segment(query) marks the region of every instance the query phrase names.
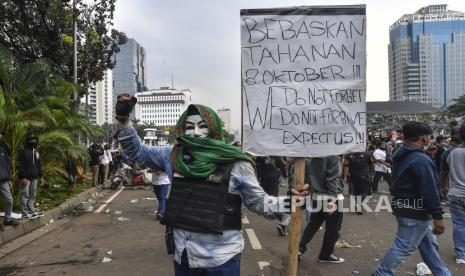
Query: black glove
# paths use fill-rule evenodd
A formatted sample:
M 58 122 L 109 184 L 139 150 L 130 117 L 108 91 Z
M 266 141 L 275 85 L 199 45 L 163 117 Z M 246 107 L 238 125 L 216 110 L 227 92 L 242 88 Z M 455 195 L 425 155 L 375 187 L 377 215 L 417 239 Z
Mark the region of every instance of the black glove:
M 128 94 L 122 94 L 117 97 L 117 102 L 115 106 L 115 111 L 117 118 L 128 118 L 134 107 L 137 102 L 137 98 Z

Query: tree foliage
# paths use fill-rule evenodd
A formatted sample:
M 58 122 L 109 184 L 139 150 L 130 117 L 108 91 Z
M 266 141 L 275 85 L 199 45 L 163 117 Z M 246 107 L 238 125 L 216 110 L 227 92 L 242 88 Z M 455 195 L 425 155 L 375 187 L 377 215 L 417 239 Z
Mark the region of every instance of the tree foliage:
M 427 124 L 432 128 L 435 133 L 440 133 L 448 128 L 448 118 L 446 113 L 442 112 L 437 112 L 433 113 L 429 112 L 419 114 L 410 117 L 403 114 L 386 113 L 382 114 L 375 114 L 367 113 L 367 132 L 374 132 L 401 131 L 403 125 L 412 120 L 423 122 Z
M 75 89 L 74 85 L 66 81 L 61 77 L 54 75 L 43 61 L 37 61 L 31 64 L 19 64 L 5 49 L 0 49 L 0 130 L 6 134 L 0 143 L 10 154 L 13 166 L 12 176 L 16 177 L 17 160 L 18 152 L 22 147 L 27 134 L 32 133 L 38 136 L 38 149 L 40 153 L 45 177 L 51 182 L 56 183 L 64 182 L 64 177 L 66 176 L 64 160 L 71 157 L 84 163 L 87 158 L 87 152 L 85 148 L 79 145 L 78 140 L 79 135 L 89 135 L 94 132 L 94 128 L 88 120 L 74 110 L 69 99 Z
M 75 19 L 77 23 L 78 71 L 78 83 L 85 85 L 103 79 L 105 69 L 112 69 L 114 65 L 112 58 L 114 53 L 119 52 L 119 45 L 126 42 L 126 35 L 112 28 L 116 0 L 76 0 L 76 9 L 73 9 L 73 0 L 2 0 L 0 4 L 0 16 L 2 20 L 0 27 L 0 45 L 10 50 L 18 62 L 23 64 L 32 63 L 38 60 L 44 60 L 49 64 L 52 72 L 62 76 L 70 82 L 73 78 L 73 28 Z
M 449 116 L 452 117 L 458 117 L 465 116 L 465 95 L 462 96 L 455 100 L 455 103 L 447 107 L 446 111 Z

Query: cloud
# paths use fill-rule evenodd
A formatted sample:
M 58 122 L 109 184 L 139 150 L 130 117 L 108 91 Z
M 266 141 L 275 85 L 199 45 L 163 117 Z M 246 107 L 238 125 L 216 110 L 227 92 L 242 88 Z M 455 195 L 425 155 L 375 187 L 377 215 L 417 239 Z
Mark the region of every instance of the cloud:
M 306 5 L 353 4 L 342 0 L 317 0 L 310 2 L 302 0 L 291 1 L 265 0 L 118 0 L 116 6 L 115 27 L 138 41 L 147 50 L 148 84 L 151 89 L 170 84 L 172 74 L 176 88 L 190 88 L 195 102 L 210 105 L 215 108 L 227 107 L 232 109 L 232 127 L 240 128 L 240 93 L 240 8 L 263 8 Z M 368 100 L 388 100 L 388 76 L 387 49 L 389 34 L 389 26 L 406 13 L 412 13 L 424 6 L 438 2 L 434 0 L 392 0 L 388 1 L 370 0 L 362 0 L 357 3 L 367 3 L 367 70 Z M 465 11 L 465 0 L 449 0 L 449 9 Z

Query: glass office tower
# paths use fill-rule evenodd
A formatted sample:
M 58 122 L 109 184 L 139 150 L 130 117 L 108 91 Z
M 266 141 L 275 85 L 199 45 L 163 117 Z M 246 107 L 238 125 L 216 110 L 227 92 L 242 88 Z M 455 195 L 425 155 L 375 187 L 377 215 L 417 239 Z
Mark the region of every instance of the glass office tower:
M 423 7 L 414 14 L 407 14 L 403 16 L 390 27 L 390 43 L 388 47 L 389 61 L 389 88 L 391 101 L 401 101 L 408 100 L 421 102 L 435 107 L 442 108 L 454 103 L 453 100 L 465 94 L 465 13 L 449 10 L 446 4 Z
M 134 96 L 136 92 L 140 92 L 148 90 L 146 83 L 146 76 L 147 72 L 146 65 L 146 51 L 136 40 L 129 38 L 127 42 L 120 46 L 120 52 L 114 55 L 114 59 L 116 62 L 115 66 L 112 71 L 113 73 L 113 102 L 116 103 L 116 97 L 124 92 Z

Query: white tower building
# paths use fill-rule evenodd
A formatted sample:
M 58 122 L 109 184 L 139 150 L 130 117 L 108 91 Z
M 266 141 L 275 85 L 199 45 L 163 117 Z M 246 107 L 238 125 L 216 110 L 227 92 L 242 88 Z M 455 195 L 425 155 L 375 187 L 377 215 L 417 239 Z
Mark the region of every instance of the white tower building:
M 192 92 L 188 89 L 184 89 L 180 91 L 176 89 L 167 87 L 162 87 L 159 89 L 155 89 L 143 92 L 139 92 L 135 94 L 138 100 L 138 101 L 135 107 L 135 117 L 143 123 L 156 125 L 157 126 L 174 126 L 180 116 L 192 102 Z

